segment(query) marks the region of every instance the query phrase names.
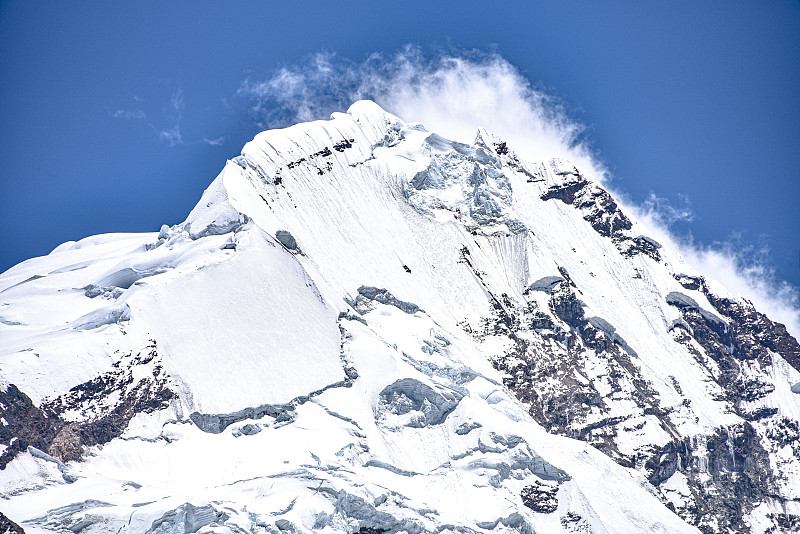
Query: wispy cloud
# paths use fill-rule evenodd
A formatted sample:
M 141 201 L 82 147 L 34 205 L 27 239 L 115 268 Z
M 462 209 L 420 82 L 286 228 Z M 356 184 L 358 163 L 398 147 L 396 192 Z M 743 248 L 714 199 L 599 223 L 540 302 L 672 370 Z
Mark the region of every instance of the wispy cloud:
M 677 199 L 678 205 L 673 201 L 664 197 L 660 197 L 655 193 L 651 191 L 647 199 L 642 202 L 640 206 L 641 212 L 647 215 L 648 219 L 663 226 L 670 226 L 679 222 L 690 222 L 694 220 L 694 215 L 690 206 L 690 202 L 688 196 L 683 194 L 678 194 Z
M 180 89 L 173 93 L 170 99 L 172 110 L 180 115 L 185 107 L 183 95 L 183 91 Z
M 407 121 L 421 121 L 431 130 L 461 141 L 471 142 L 477 128 L 483 126 L 506 139 L 520 155 L 534 162 L 560 156 L 569 159 L 585 173 L 614 188 L 607 168 L 585 140 L 585 128 L 569 116 L 562 101 L 535 86 L 512 65 L 498 54 L 471 52 L 443 54 L 427 59 L 416 47 L 408 46 L 392 56 L 374 54 L 362 62 L 351 62 L 329 53 L 318 53 L 302 65 L 281 68 L 261 79 L 251 77 L 241 83 L 237 94 L 247 100 L 255 121 L 262 128 L 283 127 L 299 121 L 327 118 L 331 112 L 344 110 L 355 100 L 368 98 Z M 678 235 L 673 229 L 675 224 L 692 222 L 693 216 L 688 197 L 677 196 L 677 203 L 652 194 L 642 203 L 633 202 L 618 191 L 611 192 L 621 197 L 621 204 L 651 228 L 654 237 L 677 250 L 702 273 L 724 285 L 734 294 L 746 297 L 773 319 L 785 323 L 794 336 L 800 336 L 800 301 L 796 288 L 776 277 L 766 249 L 746 245 L 734 238 L 709 245 L 696 242 L 690 236 Z
M 171 146 L 183 144 L 183 139 L 180 127 L 182 120 L 185 104 L 182 90 L 179 89 L 172 94 L 170 101 L 170 110 L 165 115 L 171 118 L 172 122 L 171 126 L 167 128 L 162 128 L 158 133 L 160 139 L 164 140 Z
M 178 145 L 183 143 L 183 140 L 179 126 L 179 124 L 175 124 L 174 126 L 168 129 L 162 130 L 158 132 L 159 138 L 167 142 L 169 146 L 173 146 Z
M 183 145 L 183 137 L 181 133 L 181 123 L 185 106 L 182 90 L 179 89 L 172 94 L 168 104 L 160 114 L 156 113 L 158 119 L 152 119 L 153 113 L 148 114 L 144 109 L 117 109 L 113 114 L 114 118 L 129 120 L 142 120 L 156 134 L 157 138 L 164 141 L 170 146 Z M 133 94 L 132 99 L 137 104 L 142 104 L 145 100 Z
M 202 140 L 203 143 L 213 146 L 221 146 L 225 141 L 225 137 L 220 137 L 211 139 L 203 137 Z
M 116 118 L 129 119 L 137 119 L 142 120 L 146 119 L 146 115 L 144 111 L 139 109 L 131 110 L 126 110 L 120 109 L 115 112 L 113 116 Z

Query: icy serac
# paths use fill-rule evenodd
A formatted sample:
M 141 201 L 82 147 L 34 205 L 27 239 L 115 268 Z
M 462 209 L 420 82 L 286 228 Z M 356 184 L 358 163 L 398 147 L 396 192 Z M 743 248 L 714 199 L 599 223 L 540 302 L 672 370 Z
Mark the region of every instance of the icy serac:
M 453 142 L 364 101 L 326 120 L 261 133 L 227 164 L 183 223 L 156 233 L 100 235 L 61 245 L 47 256 L 31 259 L 0 275 L 0 523 L 33 532 L 172 532 L 485 533 L 800 532 L 800 345 L 782 327 L 692 268 L 656 241 L 593 179 L 563 160 L 523 162 L 505 141 L 482 129 L 472 145 Z

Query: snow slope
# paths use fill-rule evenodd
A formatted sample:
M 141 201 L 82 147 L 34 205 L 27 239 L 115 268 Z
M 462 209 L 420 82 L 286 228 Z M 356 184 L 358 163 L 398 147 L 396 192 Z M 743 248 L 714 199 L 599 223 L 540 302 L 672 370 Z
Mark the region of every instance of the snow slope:
M 362 101 L 326 120 L 261 133 L 224 167 L 184 223 L 150 234 L 102 235 L 62 245 L 46 257 L 30 259 L 0 275 L 0 378 L 3 382 L 0 477 L 3 512 L 30 532 L 69 530 L 76 532 L 701 532 L 768 532 L 800 526 L 800 396 L 790 389 L 800 381 L 800 347 L 786 332 L 656 243 L 598 184 L 565 161 L 522 162 L 504 141 L 481 129 L 473 146 L 453 142 Z

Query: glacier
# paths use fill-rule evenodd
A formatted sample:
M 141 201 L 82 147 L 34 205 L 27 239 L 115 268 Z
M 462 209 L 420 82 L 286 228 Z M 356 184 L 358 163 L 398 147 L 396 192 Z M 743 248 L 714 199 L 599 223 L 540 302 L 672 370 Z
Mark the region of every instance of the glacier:
M 152 233 L 99 235 L 60 245 L 51 254 L 23 262 L 0 275 L 0 510 L 25 532 L 240 533 L 244 532 L 411 533 L 555 532 L 632 533 L 800 532 L 800 345 L 784 329 L 657 242 L 594 178 L 564 160 L 524 162 L 502 138 L 480 128 L 473 144 L 458 143 L 394 116 L 368 100 L 330 118 L 260 133 L 227 163 L 184 222 Z

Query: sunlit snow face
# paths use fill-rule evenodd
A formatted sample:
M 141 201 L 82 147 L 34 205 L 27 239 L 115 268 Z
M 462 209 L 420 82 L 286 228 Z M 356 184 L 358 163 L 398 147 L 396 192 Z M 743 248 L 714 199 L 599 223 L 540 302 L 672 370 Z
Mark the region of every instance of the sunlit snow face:
M 285 126 L 300 121 L 326 118 L 333 111 L 346 109 L 354 100 L 369 98 L 405 120 L 423 122 L 426 127 L 456 141 L 471 144 L 476 129 L 485 127 L 502 137 L 523 159 L 534 162 L 559 157 L 573 162 L 584 175 L 602 182 L 630 213 L 645 221 L 659 241 L 670 243 L 703 272 L 727 286 L 734 294 L 746 296 L 772 317 L 785 324 L 794 335 L 800 335 L 799 299 L 795 289 L 775 279 L 771 271 L 757 255 L 722 244 L 702 246 L 689 239 L 676 236 L 670 229 L 672 219 L 665 219 L 648 204 L 638 206 L 609 184 L 611 177 L 604 164 L 581 139 L 584 127 L 569 117 L 558 99 L 534 88 L 514 66 L 497 54 L 449 54 L 427 59 L 415 48 L 408 47 L 391 57 L 371 56 L 362 63 L 344 63 L 327 54 L 317 54 L 305 65 L 281 69 L 266 80 L 247 80 L 240 86 L 239 93 L 256 101 L 252 109 L 263 127 Z

